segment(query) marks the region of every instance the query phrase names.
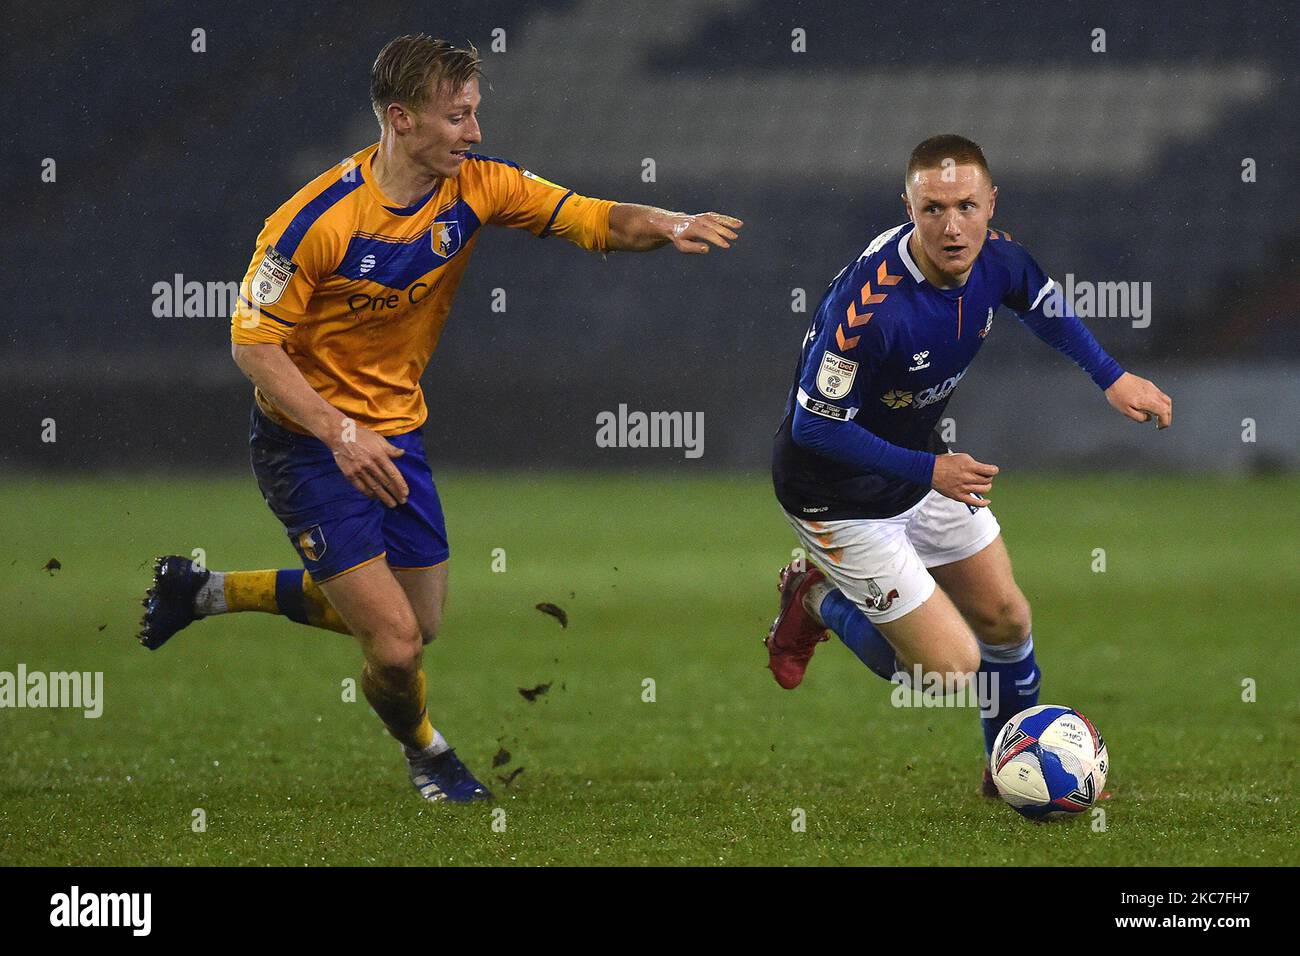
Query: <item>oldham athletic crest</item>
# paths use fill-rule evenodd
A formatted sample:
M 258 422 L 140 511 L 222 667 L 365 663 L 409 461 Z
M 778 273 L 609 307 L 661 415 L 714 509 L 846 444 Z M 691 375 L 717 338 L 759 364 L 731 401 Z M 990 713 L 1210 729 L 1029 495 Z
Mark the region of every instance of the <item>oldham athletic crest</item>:
M 460 223 L 453 221 L 435 222 L 431 229 L 431 242 L 432 250 L 442 258 L 449 258 L 457 252 L 461 245 L 461 236 Z

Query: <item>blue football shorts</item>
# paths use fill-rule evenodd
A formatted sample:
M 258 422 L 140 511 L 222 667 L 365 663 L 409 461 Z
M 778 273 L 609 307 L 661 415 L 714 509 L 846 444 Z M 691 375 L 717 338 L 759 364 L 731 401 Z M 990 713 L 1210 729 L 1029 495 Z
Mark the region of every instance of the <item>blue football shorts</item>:
M 386 438 L 406 453 L 392 461 L 409 486 L 407 502 L 391 509 L 358 491 L 341 472 L 328 446 L 312 436 L 298 434 L 275 423 L 254 404 L 250 425 L 250 446 L 252 467 L 265 501 L 282 524 L 313 580 L 325 581 L 385 556 L 394 569 L 419 569 L 439 565 L 449 558 L 444 514 L 424 450 L 421 429 Z

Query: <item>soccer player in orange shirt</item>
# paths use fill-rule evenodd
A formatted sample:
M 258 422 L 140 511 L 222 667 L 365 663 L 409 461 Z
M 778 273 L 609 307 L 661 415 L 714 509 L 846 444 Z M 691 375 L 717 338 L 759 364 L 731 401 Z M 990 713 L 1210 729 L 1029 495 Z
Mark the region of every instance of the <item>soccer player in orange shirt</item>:
M 362 692 L 394 738 L 402 744 L 412 781 L 424 799 L 463 802 L 491 797 L 428 720 L 421 653 L 439 629 L 447 588 L 448 547 L 441 506 L 420 437 L 427 410 L 418 381 L 436 345 L 481 226 L 489 224 L 526 229 L 538 236 L 557 235 L 595 251 L 647 251 L 669 244 L 685 254 L 730 247 L 742 222 L 716 212 L 691 215 L 580 196 L 507 161 L 470 152 L 482 138 L 478 121 L 480 62 L 476 53 L 424 35 L 397 37 L 383 48 L 371 69 L 371 100 L 381 128 L 380 140 L 313 180 L 266 220 L 232 320 L 233 359 L 256 387 L 250 438 L 252 464 L 262 493 L 300 554 L 305 569 L 215 572 L 178 555 L 157 559 L 139 640 L 153 650 L 197 618 L 234 611 L 262 611 L 355 636 L 363 652 Z

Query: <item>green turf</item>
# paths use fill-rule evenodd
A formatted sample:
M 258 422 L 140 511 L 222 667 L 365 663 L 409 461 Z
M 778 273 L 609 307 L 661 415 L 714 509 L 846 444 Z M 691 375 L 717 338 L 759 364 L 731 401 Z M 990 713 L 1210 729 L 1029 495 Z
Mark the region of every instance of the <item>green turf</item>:
M 104 671 L 106 706 L 99 720 L 64 710 L 0 709 L 0 864 L 62 864 L 1275 864 L 1296 862 L 1300 657 L 1296 652 L 1298 480 L 999 478 L 995 506 L 1033 612 L 1046 701 L 1079 706 L 1106 735 L 1114 765 L 1104 833 L 1087 819 L 1037 826 L 976 795 L 982 749 L 974 711 L 891 708 L 888 689 L 836 642 L 821 647 L 801 688 L 785 693 L 771 679 L 759 639 L 775 610 L 775 574 L 794 544 L 763 478 L 575 477 L 461 474 L 441 481 L 454 551 L 448 619 L 426 662 L 434 721 L 498 792 L 506 831 L 494 832 L 492 808 L 422 805 L 408 785 L 397 751 L 365 704 L 342 701 L 342 682 L 360 672 L 352 640 L 259 614 L 203 621 L 154 654 L 133 639 L 151 555 L 203 547 L 213 568 L 293 566 L 294 556 L 249 479 L 0 480 L 0 669 Z M 541 600 L 560 604 L 571 616 L 568 630 L 533 608 Z M 548 681 L 551 691 L 529 704 L 517 690 Z M 1243 678 L 1257 681 L 1257 703 L 1241 701 Z M 507 572 L 492 573 L 493 548 L 506 549 Z M 1093 548 L 1106 549 L 1107 572 L 1092 573 Z M 642 679 L 655 679 L 657 701 L 642 702 Z M 207 832 L 191 831 L 193 809 L 206 811 Z M 791 832 L 794 809 L 806 811 L 807 832 Z M 489 769 L 500 742 L 512 762 Z M 497 776 L 524 767 L 509 788 Z

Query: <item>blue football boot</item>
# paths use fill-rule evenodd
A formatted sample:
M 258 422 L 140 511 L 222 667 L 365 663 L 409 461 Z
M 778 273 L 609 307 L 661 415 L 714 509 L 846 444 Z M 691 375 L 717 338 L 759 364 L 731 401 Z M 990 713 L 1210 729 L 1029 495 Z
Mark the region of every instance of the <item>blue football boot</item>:
M 453 748 L 436 755 L 418 754 L 413 757 L 408 754 L 407 759 L 411 781 L 423 799 L 433 802 L 442 801 L 465 803 L 490 800 L 493 796 L 484 785 L 477 780 L 466 766 L 456 755 Z
M 151 650 L 159 648 L 178 631 L 204 616 L 195 611 L 195 597 L 210 575 L 210 570 L 197 568 L 192 560 L 182 556 L 172 555 L 157 558 L 154 565 L 153 583 L 142 602 L 145 609 L 138 638 L 143 645 Z

